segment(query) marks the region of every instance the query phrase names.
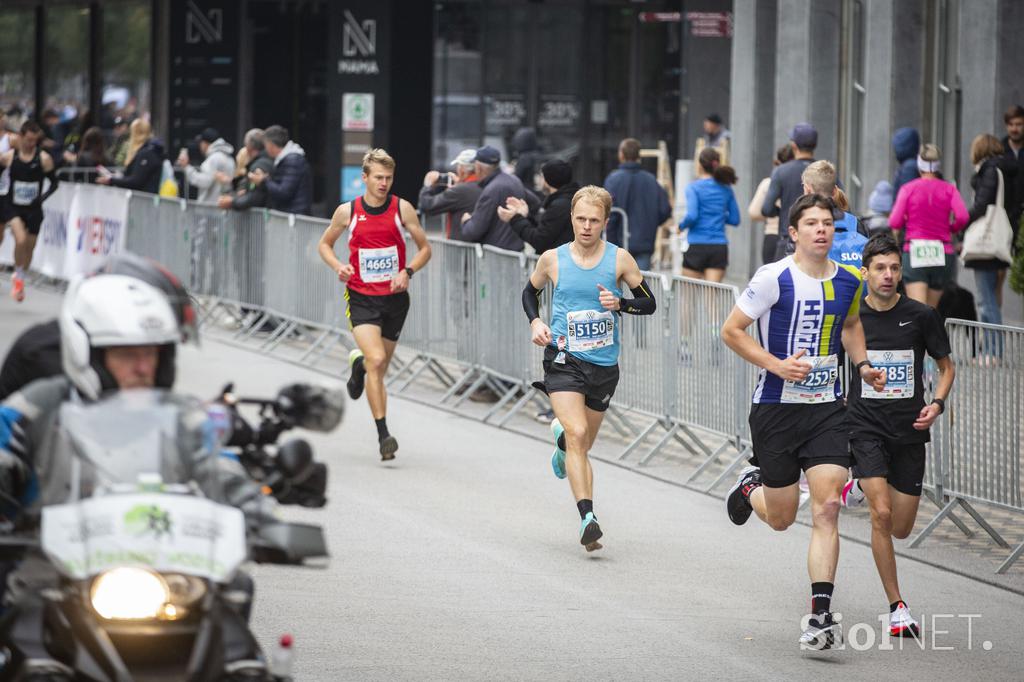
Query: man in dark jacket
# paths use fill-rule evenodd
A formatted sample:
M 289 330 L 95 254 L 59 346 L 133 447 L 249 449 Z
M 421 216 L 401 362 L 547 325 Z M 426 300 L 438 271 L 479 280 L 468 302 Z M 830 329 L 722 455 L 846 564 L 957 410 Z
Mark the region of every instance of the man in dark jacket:
M 312 173 L 303 148 L 290 139 L 287 129 L 277 124 L 266 128 L 264 135 L 264 143 L 266 152 L 273 161 L 273 169 L 269 176 L 258 168 L 249 175 L 249 179 L 256 185 L 265 184 L 272 209 L 288 213 L 310 215 L 312 211 Z
M 892 146 L 899 165 L 893 177 L 893 195 L 895 200 L 901 186 L 919 177 L 919 173 L 917 165 L 917 156 L 920 150 L 920 138 L 917 130 L 910 127 L 904 127 L 896 130 L 893 135 Z
M 536 218 L 529 217 L 529 206 L 525 201 L 512 197 L 508 198 L 506 207 L 499 206 L 497 210 L 500 219 L 508 222 L 513 232 L 540 253 L 572 241 L 574 236 L 571 218 L 571 201 L 580 185 L 573 181 L 572 168 L 566 161 L 555 159 L 547 162 L 540 168 L 544 181 L 544 188 L 547 193 Z
M 266 183 L 257 184 L 248 178 L 249 174 L 259 170 L 266 175 L 273 173 L 274 163 L 266 153 L 264 143 L 264 133 L 262 129 L 255 128 L 248 131 L 243 139 L 249 160 L 246 167 L 246 175 L 234 178 L 234 193 L 222 195 L 218 198 L 218 206 L 223 209 L 246 210 L 250 208 L 261 208 L 270 206 L 270 200 L 267 190 Z M 218 177 L 217 182 L 223 182 L 226 178 Z
M 659 226 L 671 216 L 671 208 L 666 190 L 659 185 L 654 175 L 642 169 L 640 162 L 640 142 L 633 138 L 626 138 L 620 143 L 618 154 L 620 165 L 608 175 L 604 182 L 604 187 L 612 195 L 614 207 L 623 209 L 628 217 L 628 244 L 624 243 L 625 238 L 621 218 L 617 212 L 613 212 L 609 220 L 606 235 L 606 241 L 625 247 L 635 258 L 641 270 L 649 270 Z
M 464 241 L 480 243 L 514 251 L 522 251 L 524 242 L 512 231 L 507 222 L 499 218 L 497 211 L 498 206 L 504 205 L 508 197 L 526 199 L 526 193 L 522 183 L 518 178 L 502 171 L 500 167 L 500 153 L 493 147 L 485 146 L 478 149 L 474 158 L 475 171 L 482 191 L 472 212 L 463 214 L 461 228 L 461 236 Z
M 482 191 L 475 173 L 474 161 L 476 150 L 468 149 L 462 151 L 451 164 L 454 169 L 454 174 L 447 174 L 447 181 L 442 182 L 442 175 L 437 171 L 430 171 L 425 175 L 417 206 L 418 211 L 427 216 L 431 216 L 446 213 L 445 233 L 448 238 L 458 240 L 462 238 L 460 227 L 461 218 L 464 213 L 472 212 Z

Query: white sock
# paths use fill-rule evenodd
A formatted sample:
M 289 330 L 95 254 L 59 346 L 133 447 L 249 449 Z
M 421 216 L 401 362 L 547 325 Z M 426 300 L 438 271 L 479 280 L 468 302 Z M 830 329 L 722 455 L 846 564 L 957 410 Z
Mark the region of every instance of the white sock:
M 20 267 L 16 267 L 15 270 L 15 276 L 20 279 L 24 279 L 24 272 L 22 268 Z

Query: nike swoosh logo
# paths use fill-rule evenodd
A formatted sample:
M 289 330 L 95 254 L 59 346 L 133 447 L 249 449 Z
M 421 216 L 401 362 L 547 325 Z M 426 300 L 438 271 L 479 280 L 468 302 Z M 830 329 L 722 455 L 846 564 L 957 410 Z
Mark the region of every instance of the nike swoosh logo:
M 909 321 L 905 322 L 900 322 L 898 326 L 901 327 L 912 323 L 912 321 Z

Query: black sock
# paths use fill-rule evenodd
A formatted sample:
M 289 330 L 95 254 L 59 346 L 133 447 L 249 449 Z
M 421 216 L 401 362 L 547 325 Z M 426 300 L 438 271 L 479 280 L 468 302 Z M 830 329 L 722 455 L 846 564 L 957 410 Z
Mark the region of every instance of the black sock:
M 897 609 L 901 604 L 905 606 L 905 602 L 901 600 L 890 604 L 890 613 L 894 613 Z
M 584 519 L 588 513 L 593 513 L 593 501 L 589 499 L 582 499 L 577 502 L 577 506 L 582 520 Z
M 378 440 L 382 441 L 390 435 L 386 423 L 386 417 L 384 417 L 379 419 L 375 419 L 375 422 L 378 434 Z
M 566 445 L 564 433 L 560 434 L 557 440 L 557 447 L 565 452 L 566 448 Z
M 822 614 L 830 612 L 831 600 L 834 587 L 834 584 L 829 582 L 815 582 L 811 584 L 812 599 L 811 612 L 815 615 Z

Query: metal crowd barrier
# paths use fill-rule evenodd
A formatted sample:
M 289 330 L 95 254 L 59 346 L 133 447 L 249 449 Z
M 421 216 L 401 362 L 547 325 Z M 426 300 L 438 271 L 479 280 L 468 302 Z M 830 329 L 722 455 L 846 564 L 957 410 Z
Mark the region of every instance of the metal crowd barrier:
M 711 492 L 723 483 L 751 452 L 747 419 L 756 370 L 723 345 L 718 334 L 739 293 L 734 287 L 647 272 L 648 282 L 660 289 L 655 315 L 621 317 L 621 379 L 606 420 L 628 443 L 618 456 L 643 466 L 671 440 L 689 453 L 697 464 L 687 483 Z M 282 341 L 301 327 L 321 330 L 310 346 L 293 361 L 313 365 L 335 344 L 350 345 L 340 282 L 321 262 L 316 247 L 328 221 L 261 210 L 241 212 L 133 193 L 129 207 L 127 248 L 160 260 L 187 282 L 194 293 L 208 297 L 207 317 L 233 306 L 249 312 L 237 335 L 247 338 L 269 323 L 273 330 L 259 349 L 280 352 Z M 432 262 L 412 280 L 414 301 L 400 343 L 408 351 L 387 381 L 392 391 L 401 392 L 428 375 L 442 384 L 444 395 L 430 403 L 453 411 L 478 389 L 491 388 L 499 398 L 482 419 L 501 427 L 530 404 L 547 405 L 531 382 L 541 377 L 541 351 L 530 343 L 519 297 L 536 257 L 431 236 Z M 944 416 L 935 424 L 925 488 L 940 511 L 910 545 L 917 546 L 947 517 L 969 536 L 973 533 L 952 511 L 963 510 L 1001 547 L 1010 546 L 976 507 L 1024 514 L 1022 415 L 1024 411 L 1024 329 L 948 320 L 957 379 Z M 1003 572 L 1024 553 L 1022 542 L 998 569 Z M 337 243 L 338 258 L 347 260 L 347 241 Z M 542 296 L 542 312 L 548 309 L 550 292 Z
M 1024 432 L 1021 425 L 1024 412 L 1024 329 L 949 319 L 946 324 L 956 371 L 956 382 L 948 401 L 946 419 L 938 421 L 933 433 L 932 465 L 935 469 L 937 498 L 946 502 L 939 512 L 913 540 L 910 546 L 917 547 L 957 506 L 969 514 L 999 546 L 1009 549 L 1010 545 L 974 505 L 980 503 L 991 508 L 1024 514 L 1024 482 L 1021 471 L 1024 460 Z M 1024 552 L 1023 542 L 1016 547 L 999 567 L 996 573 L 1004 573 Z

